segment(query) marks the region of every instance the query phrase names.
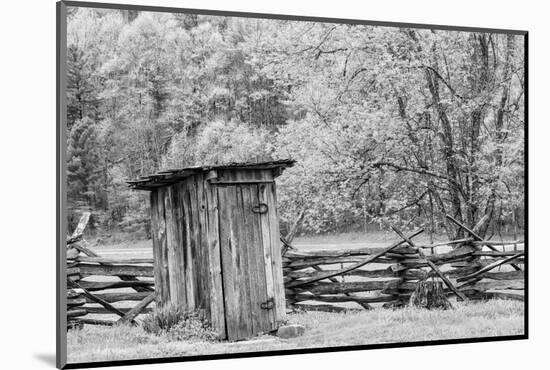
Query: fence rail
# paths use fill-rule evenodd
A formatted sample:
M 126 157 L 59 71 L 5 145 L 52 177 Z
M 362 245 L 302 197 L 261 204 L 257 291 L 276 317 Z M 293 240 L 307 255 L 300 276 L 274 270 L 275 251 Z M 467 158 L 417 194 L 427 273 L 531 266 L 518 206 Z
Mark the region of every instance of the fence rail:
M 138 315 L 150 312 L 149 306 L 155 298 L 153 275 L 153 260 L 139 258 L 121 259 L 105 258 L 98 255 L 83 245 L 82 235 L 89 218 L 89 214 L 85 212 L 72 236 L 68 238 L 67 251 L 67 318 L 68 328 L 75 327 L 80 327 L 84 324 L 105 325 L 112 325 L 118 322 L 126 322 L 135 323 L 135 319 Z M 104 314 L 116 315 L 116 319 L 99 319 L 95 316 Z
M 386 307 L 401 306 L 407 304 L 420 282 L 430 278 L 442 282 L 446 287 L 445 294 L 454 295 L 460 300 L 469 299 L 473 300 L 495 298 L 523 300 L 524 280 L 524 273 L 521 267 L 524 263 L 524 250 L 516 250 L 523 247 L 523 241 L 490 241 L 481 239 L 476 233 L 450 217 L 451 221 L 464 229 L 471 237 L 428 245 L 418 245 L 411 240 L 423 231 L 419 229 L 408 236 L 393 228 L 402 239 L 386 248 L 363 248 L 359 249 L 302 251 L 285 244 L 283 259 L 283 273 L 287 302 L 290 307 L 311 310 L 334 311 L 338 312 L 350 309 L 349 302 L 353 302 L 366 309 L 372 308 L 371 304 L 382 303 Z M 505 250 L 507 245 L 513 245 L 515 250 Z M 447 251 L 438 253 L 444 247 Z M 427 249 L 433 253 L 426 255 Z M 348 304 L 345 308 L 341 303 Z
M 524 280 L 524 254 L 522 241 L 495 241 L 483 240 L 472 230 L 468 229 L 453 219 L 455 223 L 469 233 L 471 237 L 427 245 L 416 244 L 412 239 L 423 232 L 422 228 L 407 236 L 394 228 L 401 239 L 385 248 L 368 248 L 306 251 L 294 249 L 282 236 L 283 249 L 283 275 L 287 305 L 293 308 L 338 312 L 355 308 L 371 309 L 373 304 L 382 304 L 385 308 L 406 305 L 421 281 L 432 279 L 443 282 L 446 286 L 445 294 L 456 295 L 459 300 L 497 298 L 523 300 Z M 102 257 L 85 247 L 82 234 L 89 216 L 84 214 L 67 245 L 67 305 L 68 327 L 80 326 L 84 324 L 112 325 L 118 322 L 134 323 L 137 316 L 151 311 L 150 304 L 155 300 L 153 258 L 131 258 L 123 259 Z M 95 315 L 117 315 L 116 319 L 100 319 Z M 513 245 L 515 250 L 506 250 L 507 245 Z

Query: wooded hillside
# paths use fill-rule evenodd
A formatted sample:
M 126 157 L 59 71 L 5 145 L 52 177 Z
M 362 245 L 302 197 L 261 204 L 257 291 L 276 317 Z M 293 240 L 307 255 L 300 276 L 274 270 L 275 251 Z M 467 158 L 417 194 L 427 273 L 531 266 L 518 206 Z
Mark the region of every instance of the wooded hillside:
M 291 158 L 297 160 L 296 166 L 286 171 L 278 180 L 280 216 L 283 231 L 304 211 L 301 232 L 322 232 L 358 228 L 386 221 L 411 228 L 421 224 L 455 238 L 453 228 L 445 222 L 445 212 L 472 226 L 486 213 L 491 220 L 479 234 L 493 233 L 503 228 L 523 227 L 524 181 L 524 37 L 510 35 L 226 17 L 69 8 L 68 29 L 68 82 L 67 153 L 69 220 L 73 227 L 83 209 L 92 210 L 91 227 L 102 234 L 120 230 L 142 236 L 149 233 L 148 194 L 130 191 L 123 181 L 152 173 L 160 169 L 227 162 Z

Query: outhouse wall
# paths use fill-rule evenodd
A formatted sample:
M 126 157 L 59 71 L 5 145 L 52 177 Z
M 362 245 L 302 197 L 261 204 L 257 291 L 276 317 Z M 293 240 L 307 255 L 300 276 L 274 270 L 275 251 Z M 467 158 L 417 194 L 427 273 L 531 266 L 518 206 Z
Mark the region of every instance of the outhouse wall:
M 281 261 L 274 175 L 278 175 L 277 169 L 227 169 L 205 172 L 199 172 L 173 184 L 153 189 L 150 194 L 155 284 L 158 306 L 171 302 L 192 310 L 202 309 L 213 327 L 221 338 L 240 339 L 268 330 L 275 330 L 278 322 L 285 318 L 285 305 Z M 256 203 L 266 203 L 267 213 L 251 211 Z M 242 289 L 247 289 L 248 293 L 240 293 Z M 257 309 L 260 304 L 267 308 Z
M 155 286 L 157 290 L 157 304 L 162 305 L 169 302 L 191 309 L 203 309 L 212 325 L 223 338 L 225 334 L 225 327 L 219 243 L 217 235 L 218 231 L 216 196 L 212 194 L 213 189 L 204 183 L 204 174 L 200 173 L 189 177 L 178 183 L 159 188 L 151 192 L 151 211 L 153 242 Z

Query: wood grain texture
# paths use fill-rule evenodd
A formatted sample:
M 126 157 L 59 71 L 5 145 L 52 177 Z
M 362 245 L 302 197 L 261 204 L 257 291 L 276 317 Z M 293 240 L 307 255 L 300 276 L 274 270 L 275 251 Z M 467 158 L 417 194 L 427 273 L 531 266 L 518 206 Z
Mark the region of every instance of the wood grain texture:
M 81 308 L 77 309 L 71 309 L 67 310 L 67 316 L 68 318 L 75 317 L 84 316 L 88 314 L 87 310 L 84 308 Z
M 109 320 L 94 319 L 84 318 L 80 318 L 79 321 L 85 324 L 94 325 L 112 326 L 117 322 Z
M 257 271 L 253 274 L 249 274 L 251 287 L 252 315 L 254 315 L 254 333 L 267 332 L 274 330 L 274 320 L 276 317 L 275 307 L 268 309 L 262 308 L 262 305 L 269 301 L 270 296 L 267 289 L 267 281 L 266 277 L 267 271 L 264 270 L 265 262 L 264 251 L 262 247 L 263 240 L 261 227 L 262 225 L 261 214 L 252 211 L 252 209 L 262 202 L 260 198 L 259 190 L 260 186 L 257 184 L 243 187 L 243 194 L 245 194 L 245 202 L 246 228 L 250 237 L 247 241 L 247 248 L 249 252 L 251 271 Z M 272 177 L 267 177 L 265 172 L 260 174 L 260 178 L 266 181 L 272 180 Z M 250 178 L 250 176 L 258 176 L 253 173 L 244 178 Z
M 174 226 L 175 238 L 177 244 L 174 249 L 175 267 L 174 273 L 177 281 L 175 295 L 176 293 L 178 305 L 183 307 L 187 307 L 187 296 L 185 283 L 185 277 L 186 277 L 184 268 L 185 264 L 185 251 L 187 247 L 186 242 L 184 212 L 182 204 L 183 193 L 180 184 L 174 184 L 172 187 L 172 218 L 175 224 Z
M 314 304 L 316 305 L 308 304 L 297 304 L 296 303 L 295 308 L 307 311 L 318 311 L 322 312 L 341 313 L 349 312 L 354 310 L 349 308 L 337 306 L 320 304 Z
M 272 204 L 268 203 L 269 196 L 268 194 L 269 190 L 267 184 L 260 184 L 258 193 L 260 202 L 268 204 L 268 213 L 259 215 L 260 221 L 261 238 L 263 251 L 265 271 L 267 295 L 267 299 L 273 301 L 275 305 L 274 309 L 269 312 L 269 317 L 272 330 L 277 329 L 277 318 L 276 314 L 278 301 L 276 299 L 274 274 L 273 267 L 273 258 L 272 241 L 269 210 L 272 208 Z M 277 234 L 277 240 L 279 237 Z
M 206 214 L 206 229 L 208 258 L 207 275 L 210 282 L 210 321 L 213 327 L 217 332 L 220 339 L 226 339 L 225 318 L 225 309 L 223 299 L 222 274 L 221 269 L 221 256 L 219 238 L 220 237 L 219 230 L 218 199 L 216 186 L 204 181 L 203 185 L 205 189 L 207 213 Z
M 153 264 L 154 260 L 153 258 L 114 258 L 98 257 L 78 256 L 74 261 L 81 262 L 86 262 L 104 264 Z
M 166 220 L 164 200 L 166 189 L 164 188 L 160 188 L 157 190 L 158 198 L 157 204 L 158 220 L 157 230 L 159 247 L 158 255 L 155 262 L 159 264 L 160 284 L 157 289 L 157 294 L 161 296 L 160 302 L 164 304 L 168 303 L 170 299 L 170 290 L 168 274 L 169 274 L 168 258 L 166 231 Z
M 262 332 L 268 332 L 277 328 L 275 292 L 273 288 L 272 239 L 270 227 L 269 213 L 257 213 L 253 211 L 262 200 L 262 196 L 260 189 L 265 184 L 243 183 L 257 175 L 246 171 L 224 171 L 221 175 L 228 181 L 239 181 L 239 184 L 226 185 L 217 184 L 219 227 L 226 323 L 228 336 L 230 340 L 246 338 Z M 265 193 L 263 197 L 267 202 L 268 197 Z M 280 276 L 282 285 L 282 270 Z M 284 313 L 284 300 L 282 305 Z
M 194 251 L 193 253 L 194 237 L 192 214 L 193 216 L 192 207 L 192 203 L 191 188 L 188 181 L 182 183 L 182 188 L 184 219 L 185 221 L 183 226 L 185 231 L 185 252 L 184 265 L 185 285 L 187 308 L 191 309 L 195 309 L 195 296 L 194 292 L 195 288 L 194 267 L 193 259 Z
M 124 316 L 118 320 L 118 322 L 123 323 L 128 323 L 132 321 L 135 317 L 155 299 L 155 293 L 151 293 L 150 295 L 145 298 L 130 310 L 124 314 Z
M 93 294 L 97 297 L 101 299 L 106 302 L 111 303 L 123 301 L 141 301 L 151 293 L 149 292 L 140 292 L 122 293 L 116 292 L 118 293 L 99 293 Z M 96 301 L 88 297 L 87 296 L 86 303 L 97 303 Z
M 151 232 L 153 248 L 153 258 L 154 262 L 153 266 L 154 276 L 154 281 L 157 291 L 156 302 L 159 307 L 162 303 L 162 294 L 160 293 L 161 287 L 161 275 L 160 268 L 161 270 L 160 257 L 160 251 L 159 228 L 159 218 L 157 202 L 158 202 L 158 190 L 150 191 L 150 206 L 151 228 Z
M 177 215 L 179 224 L 178 229 L 180 241 L 180 248 L 176 249 L 176 255 L 179 265 L 181 279 L 178 287 L 180 296 L 180 302 L 183 307 L 189 307 L 189 294 L 188 290 L 190 285 L 188 281 L 188 266 L 189 240 L 190 236 L 188 235 L 189 229 L 188 224 L 188 212 L 186 208 L 188 207 L 186 195 L 186 185 L 182 183 L 179 183 L 174 185 L 178 195 L 177 196 L 178 211 Z
M 225 313 L 228 340 L 234 340 L 239 339 L 239 318 L 237 308 L 239 305 L 239 290 L 236 282 L 238 278 L 237 261 L 235 249 L 236 240 L 235 231 L 232 227 L 232 220 L 234 216 L 234 211 L 236 207 L 235 200 L 236 197 L 234 187 L 221 187 L 219 185 L 217 189 L 219 202 L 219 217 L 221 260 L 222 269 Z
M 89 291 L 94 291 L 110 289 L 124 288 L 128 288 L 128 287 L 132 288 L 140 286 L 141 287 L 154 287 L 154 281 L 145 281 L 139 280 L 137 281 L 111 281 L 107 282 L 89 281 L 80 281 L 79 284 L 82 288 L 86 289 Z
M 244 209 L 245 205 L 242 198 L 242 190 L 244 186 L 239 185 L 235 187 L 236 205 L 236 211 L 232 226 L 236 231 L 235 246 L 234 250 L 236 254 L 238 278 L 237 282 L 240 289 L 240 307 L 238 307 L 239 315 L 239 325 L 240 339 L 249 337 L 253 335 L 252 321 L 251 314 L 250 285 L 249 274 L 258 273 L 250 270 L 248 263 L 249 237 L 249 230 L 246 229 L 244 223 L 244 213 L 249 211 Z
M 84 296 L 80 297 L 70 298 L 67 299 L 67 307 L 73 307 L 80 306 L 86 304 L 86 300 Z
M 174 202 L 174 193 L 173 186 L 169 186 L 164 193 L 164 199 L 163 197 L 165 211 L 166 233 L 166 255 L 167 259 L 166 263 L 168 267 L 167 275 L 170 294 L 170 302 L 175 305 L 179 304 L 178 287 L 181 283 L 181 278 L 178 273 L 179 265 L 176 255 L 176 250 L 179 246 L 179 239 L 176 212 Z
M 199 238 L 197 242 L 198 248 L 198 272 L 200 275 L 200 288 L 198 292 L 199 304 L 199 308 L 203 310 L 206 314 L 209 321 L 210 319 L 211 280 L 209 278 L 209 261 L 210 257 L 208 249 L 207 218 L 207 208 L 206 195 L 204 187 L 204 174 L 195 176 L 197 193 L 197 212 L 198 236 Z
M 86 310 L 90 313 L 97 314 L 112 314 L 110 311 L 101 306 L 86 306 Z M 142 310 L 139 314 L 141 315 L 150 313 L 154 310 L 151 307 L 147 307 Z M 125 314 L 130 311 L 133 307 L 120 307 L 119 310 Z
M 80 263 L 78 267 L 82 276 L 100 275 L 105 276 L 117 276 L 121 275 L 139 277 L 153 277 L 154 275 L 153 266 L 120 265 L 101 265 L 84 263 Z
M 281 249 L 279 225 L 279 221 L 277 209 L 276 185 L 275 183 L 267 185 L 267 191 L 269 208 L 268 212 L 269 216 L 269 222 L 271 242 L 272 264 L 272 269 L 274 285 L 275 307 L 275 316 L 276 320 L 274 329 L 277 329 L 279 322 L 283 322 L 286 318 L 285 298 L 284 291 L 282 267 Z
M 244 214 L 245 218 L 244 222 L 246 230 L 248 230 L 247 247 L 249 254 L 249 259 L 250 271 L 257 272 L 248 274 L 251 288 L 250 293 L 252 322 L 253 326 L 253 332 L 257 333 L 271 330 L 270 314 L 269 310 L 262 309 L 260 305 L 268 300 L 264 264 L 264 258 L 261 246 L 260 216 L 256 213 L 248 211 Z M 248 186 L 243 188 L 243 200 L 246 210 L 259 203 L 258 190 L 258 185 Z
M 336 294 L 372 291 L 398 288 L 402 280 L 400 279 L 391 279 L 393 280 L 379 281 L 368 281 L 354 282 L 334 283 L 326 282 L 328 283 L 321 282 L 313 283 L 301 289 L 296 288 L 291 290 L 298 292 L 309 292 L 313 294 L 321 295 Z
M 395 295 L 388 295 L 380 294 L 372 296 L 362 297 L 343 295 L 320 295 L 304 293 L 299 293 L 292 297 L 296 302 L 313 300 L 314 301 L 329 302 L 333 303 L 342 302 L 372 303 L 390 302 L 395 300 Z

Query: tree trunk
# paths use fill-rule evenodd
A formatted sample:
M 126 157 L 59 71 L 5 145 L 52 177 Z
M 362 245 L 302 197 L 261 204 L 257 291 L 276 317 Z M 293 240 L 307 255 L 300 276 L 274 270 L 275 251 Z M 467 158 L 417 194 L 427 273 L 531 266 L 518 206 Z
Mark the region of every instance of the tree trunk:
M 441 309 L 446 310 L 452 308 L 452 306 L 445 294 L 442 281 L 434 279 L 424 279 L 419 282 L 415 290 L 411 295 L 409 303 L 414 306 L 422 308 L 433 309 Z
M 453 217 L 463 221 L 460 196 L 460 189 L 458 183 L 458 169 L 454 159 L 454 145 L 452 127 L 444 106 L 441 102 L 438 78 L 434 72 L 438 67 L 437 60 L 435 54 L 435 44 L 433 50 L 434 55 L 433 64 L 433 69 L 425 69 L 425 76 L 429 90 L 431 94 L 433 104 L 437 112 L 441 128 L 440 135 L 443 144 L 441 150 L 445 161 L 447 178 L 449 178 L 448 184 L 448 188 L 451 204 Z M 455 238 L 462 238 L 463 234 L 463 230 L 459 229 Z
M 495 126 L 497 146 L 495 150 L 495 169 L 502 167 L 502 149 L 500 146 L 503 142 L 506 136 L 503 134 L 505 109 L 509 94 L 509 81 L 502 88 L 500 104 L 496 113 Z M 505 62 L 503 74 L 503 81 L 508 81 L 510 74 L 512 53 L 514 45 L 514 35 L 507 35 L 507 42 Z M 485 210 L 485 215 L 488 215 L 492 221 L 495 210 L 496 194 L 496 187 L 498 184 L 498 178 L 495 178 L 493 182 L 493 189 L 487 203 Z M 486 234 L 491 222 L 488 222 L 485 226 L 479 233 L 483 238 Z

